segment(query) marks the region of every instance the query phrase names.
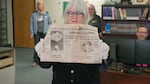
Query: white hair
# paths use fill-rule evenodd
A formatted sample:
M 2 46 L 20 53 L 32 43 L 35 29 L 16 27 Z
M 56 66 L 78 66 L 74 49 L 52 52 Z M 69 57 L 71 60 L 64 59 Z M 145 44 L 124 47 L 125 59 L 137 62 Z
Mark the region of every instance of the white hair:
M 88 21 L 88 16 L 89 18 L 88 11 L 86 4 L 83 0 L 71 0 L 68 4 L 64 13 L 65 21 L 66 24 L 67 22 L 67 12 L 73 8 L 75 8 L 78 12 L 82 12 L 84 15 L 84 23 L 87 23 Z
M 38 10 L 38 6 L 39 4 L 43 4 L 44 6 L 44 10 L 42 11 L 46 11 L 46 6 L 45 8 L 44 0 L 38 0 L 36 6 L 37 11 Z

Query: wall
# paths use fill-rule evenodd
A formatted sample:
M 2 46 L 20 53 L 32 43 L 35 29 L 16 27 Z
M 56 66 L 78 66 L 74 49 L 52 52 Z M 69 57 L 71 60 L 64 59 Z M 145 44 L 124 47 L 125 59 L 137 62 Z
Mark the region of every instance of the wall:
M 45 1 L 46 9 L 50 14 L 51 17 L 53 22 L 59 23 L 63 23 L 63 21 L 64 21 L 62 16 L 63 14 L 62 15 L 63 11 L 63 2 L 68 1 L 70 0 L 43 0 Z M 94 4 L 96 8 L 97 14 L 101 16 L 101 5 L 103 4 L 104 0 L 84 0 L 84 1 Z M 35 0 L 37 1 L 39 0 Z
M 54 22 L 55 21 L 57 23 L 63 23 L 63 21 L 64 21 L 62 16 L 63 8 L 63 2 L 66 1 L 70 1 L 68 0 L 44 0 L 45 2 L 47 11 L 49 12 L 51 17 L 52 17 L 52 21 Z M 8 43 L 12 45 L 12 47 L 14 43 L 12 42 L 14 42 L 13 37 L 14 39 L 13 34 L 13 25 L 12 10 L 12 0 L 7 0 L 7 22 L 8 26 L 7 24 L 8 30 L 6 31 L 8 31 L 7 35 L 8 33 Z M 101 16 L 101 6 L 104 1 L 105 0 L 84 0 L 87 2 L 94 4 L 96 8 L 97 14 Z M 39 0 L 35 0 L 37 1 Z

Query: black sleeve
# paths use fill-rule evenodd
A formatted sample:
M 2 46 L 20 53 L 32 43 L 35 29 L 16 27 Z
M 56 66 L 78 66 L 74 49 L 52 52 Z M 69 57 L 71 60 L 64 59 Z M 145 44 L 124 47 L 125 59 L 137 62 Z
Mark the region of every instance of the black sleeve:
M 102 26 L 101 21 L 102 23 L 101 18 L 100 16 L 97 16 L 97 20 L 98 24 L 97 22 L 98 30 L 99 34 L 101 31 L 101 24 Z
M 49 62 L 39 62 L 39 66 L 42 68 L 46 69 L 50 68 L 53 64 Z

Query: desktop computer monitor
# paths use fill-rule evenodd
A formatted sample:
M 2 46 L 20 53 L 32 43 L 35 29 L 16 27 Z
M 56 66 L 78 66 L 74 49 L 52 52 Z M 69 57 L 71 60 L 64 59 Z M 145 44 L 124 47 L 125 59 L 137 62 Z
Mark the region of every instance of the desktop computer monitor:
M 136 47 L 135 45 L 136 51 L 135 50 L 136 55 L 136 64 L 146 64 L 150 65 L 150 40 L 136 40 Z
M 110 50 L 110 56 L 109 57 L 116 61 L 117 62 L 118 62 L 131 65 L 135 65 L 135 39 L 127 39 L 113 38 L 103 38 L 104 42 L 105 42 L 109 45 L 111 49 Z
M 117 56 L 117 61 L 125 64 L 134 65 L 135 63 L 135 40 L 133 39 L 118 39 L 117 42 L 117 50 L 116 48 L 117 52 L 116 54 Z

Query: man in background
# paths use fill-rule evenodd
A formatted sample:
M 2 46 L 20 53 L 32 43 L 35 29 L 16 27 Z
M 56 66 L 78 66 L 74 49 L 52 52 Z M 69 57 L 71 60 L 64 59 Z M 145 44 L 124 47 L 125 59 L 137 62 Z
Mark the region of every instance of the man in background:
M 138 29 L 136 35 L 138 40 L 145 40 L 148 36 L 148 31 L 147 27 L 143 26 L 142 26 L 138 27 Z

